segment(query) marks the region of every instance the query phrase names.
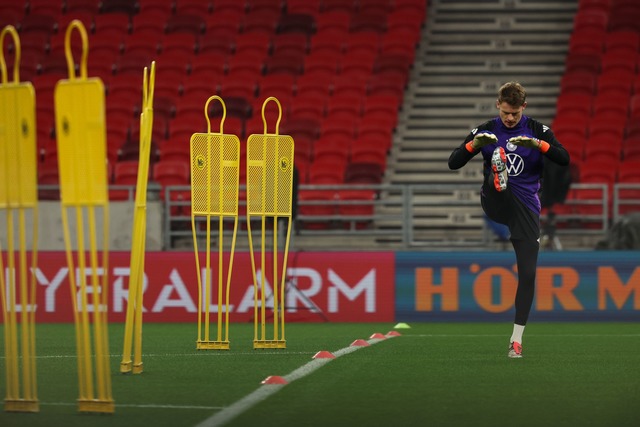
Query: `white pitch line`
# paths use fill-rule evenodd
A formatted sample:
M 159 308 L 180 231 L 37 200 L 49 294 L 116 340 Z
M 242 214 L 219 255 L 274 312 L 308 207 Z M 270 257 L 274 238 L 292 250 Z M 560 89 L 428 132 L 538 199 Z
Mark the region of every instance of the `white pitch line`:
M 426 337 L 431 338 L 474 338 L 497 337 L 502 337 L 506 334 L 413 334 L 415 335 L 406 334 L 402 337 L 407 337 L 422 338 Z M 640 337 L 640 334 L 539 334 L 532 333 L 525 335 L 528 337 L 595 337 L 599 338 L 604 337 Z
M 224 409 L 224 407 L 208 406 L 186 405 L 177 405 L 155 404 L 121 404 L 115 403 L 116 408 L 141 408 L 164 409 L 171 409 L 202 410 L 219 410 Z M 64 402 L 40 402 L 40 405 L 57 406 L 76 406 L 78 403 Z
M 237 401 L 196 425 L 196 427 L 218 427 L 223 425 L 244 412 L 261 401 L 276 393 L 287 384 L 264 384 L 253 392 Z M 308 375 L 332 360 L 328 358 L 313 359 L 313 360 L 282 377 L 289 383 Z M 364 347 L 362 346 L 349 346 L 332 353 L 336 358 L 351 353 Z M 371 339 L 367 341 L 370 344 L 375 344 L 385 339 Z
M 209 352 L 191 353 L 181 354 L 177 353 L 155 354 L 143 354 L 142 358 L 165 357 L 219 357 L 245 355 L 249 355 L 253 356 L 258 355 L 296 355 L 315 354 L 312 352 L 289 352 L 285 353 L 279 352 L 269 352 L 255 351 L 253 352 L 235 352 L 215 353 Z M 74 354 L 72 355 L 36 355 L 36 359 L 53 359 L 76 358 L 78 356 Z M 109 357 L 114 358 L 121 358 L 122 354 L 110 354 Z M 0 356 L 0 359 L 5 359 L 5 356 Z

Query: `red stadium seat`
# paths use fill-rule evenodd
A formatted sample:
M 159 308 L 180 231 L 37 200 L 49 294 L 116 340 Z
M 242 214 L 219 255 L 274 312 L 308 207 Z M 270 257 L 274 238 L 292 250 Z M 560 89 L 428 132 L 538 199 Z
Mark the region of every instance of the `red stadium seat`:
M 349 161 L 349 152 L 351 140 L 347 138 L 320 138 L 314 143 L 313 150 L 313 161 L 325 164 L 333 163 L 338 165 L 345 164 Z
M 190 161 L 172 160 L 162 160 L 153 164 L 153 170 L 152 172 L 153 180 L 160 184 L 161 188 L 160 199 L 165 201 L 168 187 L 175 186 L 189 186 L 190 166 Z M 172 200 L 189 200 L 190 196 L 189 191 L 175 191 L 171 194 Z
M 328 218 L 335 215 L 337 211 L 336 201 L 337 195 L 334 191 L 328 190 L 320 191 L 304 190 L 300 190 L 298 196 L 299 203 L 298 208 L 298 221 L 303 229 L 311 229 L 315 230 L 331 228 L 330 219 Z
M 376 192 L 373 190 L 343 190 L 338 192 L 338 214 L 348 217 L 344 219 L 344 227 L 350 229 L 363 229 L 371 226 L 373 222 L 374 208 L 374 202 L 376 198 Z
M 135 198 L 135 186 L 137 185 L 138 167 L 139 161 L 123 161 L 115 164 L 114 167 L 114 179 L 113 184 L 120 186 L 130 186 L 134 187 L 134 191 L 131 193 L 126 189 L 113 189 L 109 190 L 109 196 L 110 200 L 126 200 L 130 198 Z

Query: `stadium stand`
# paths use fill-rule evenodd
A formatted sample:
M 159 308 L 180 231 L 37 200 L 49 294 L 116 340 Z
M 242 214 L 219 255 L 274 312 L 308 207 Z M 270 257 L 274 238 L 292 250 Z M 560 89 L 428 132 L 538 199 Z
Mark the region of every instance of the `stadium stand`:
M 305 190 L 311 191 L 325 157 L 334 158 L 334 170 L 343 171 L 339 184 L 344 184 L 350 163 L 377 165 L 368 181 L 393 186 L 433 183 L 464 185 L 478 182 L 478 171 L 458 175 L 442 169 L 444 159 L 470 126 L 488 114 L 479 106 L 495 93 L 497 82 L 517 74 L 537 98 L 530 108 L 531 115 L 549 123 L 582 169 L 567 202 L 578 216 L 585 196 L 578 196 L 581 179 L 590 175 L 588 159 L 617 161 L 617 175 L 601 179 L 607 187 L 608 208 L 615 209 L 616 183 L 634 184 L 622 165 L 640 157 L 636 142 L 640 134 L 638 52 L 640 44 L 640 8 L 634 0 L 582 0 L 560 4 L 543 0 L 523 0 L 521 10 L 501 10 L 499 1 L 487 1 L 476 7 L 480 16 L 492 16 L 483 34 L 474 34 L 474 48 L 465 45 L 471 31 L 458 22 L 460 8 L 476 6 L 471 2 L 436 2 L 428 9 L 426 0 L 244 0 L 136 0 L 16 0 L 0 6 L 3 24 L 14 23 L 20 31 L 23 50 L 21 76 L 35 83 L 38 102 L 38 144 L 41 161 L 54 157 L 53 86 L 68 74 L 64 53 L 64 30 L 72 19 L 81 19 L 90 31 L 89 73 L 103 78 L 107 91 L 108 160 L 113 167 L 113 184 L 124 182 L 119 164 L 124 161 L 122 146 L 135 142 L 141 94 L 142 68 L 157 60 L 156 109 L 158 120 L 154 135 L 159 162 L 186 158 L 190 134 L 204 130 L 203 102 L 214 93 L 230 99 L 226 128 L 243 138 L 263 130 L 260 108 L 266 96 L 277 96 L 284 106 L 280 132 L 292 134 L 296 141 L 296 161 Z M 476 240 L 483 227 L 480 213 L 464 205 L 450 209 L 443 223 L 431 216 L 413 218 L 414 236 L 402 236 L 402 241 L 433 238 L 440 241 Z M 321 200 L 331 200 L 332 209 L 303 209 L 312 194 L 301 197 L 299 231 L 322 229 L 322 233 L 343 229 L 343 223 L 321 217 L 347 215 L 340 205 L 351 192 L 325 188 Z M 373 217 L 396 211 L 394 195 L 375 188 L 372 209 L 360 210 Z M 381 221 L 361 221 L 368 230 L 402 230 L 402 222 Z M 515 24 L 532 31 L 501 43 L 496 35 Z M 524 63 L 510 55 L 519 49 L 537 53 L 543 63 Z M 326 140 L 331 135 L 342 144 L 340 153 Z M 557 21 L 546 26 L 542 17 L 552 11 Z M 459 196 L 461 190 L 442 197 L 449 200 Z M 591 143 L 606 136 L 606 144 Z M 619 213 L 608 211 L 608 219 Z

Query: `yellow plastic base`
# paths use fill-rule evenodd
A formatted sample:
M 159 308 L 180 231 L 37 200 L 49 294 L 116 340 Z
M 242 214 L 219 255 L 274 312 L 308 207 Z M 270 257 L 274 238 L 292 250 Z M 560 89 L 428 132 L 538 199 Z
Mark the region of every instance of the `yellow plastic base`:
M 282 349 L 286 348 L 286 340 L 254 340 L 254 349 L 274 349 L 272 348 Z
M 120 372 L 124 374 L 133 372 L 132 371 L 132 362 L 130 361 L 126 362 L 121 362 L 120 365 Z
M 133 374 L 141 374 L 143 371 L 143 364 L 141 361 L 141 363 L 133 365 Z
M 197 340 L 197 350 L 230 350 L 230 341 L 205 341 Z
M 78 399 L 78 412 L 97 413 L 115 413 L 115 404 L 113 400 L 84 399 Z
M 4 404 L 4 408 L 5 412 L 33 412 L 31 413 L 39 412 L 39 400 L 15 399 L 5 399 Z

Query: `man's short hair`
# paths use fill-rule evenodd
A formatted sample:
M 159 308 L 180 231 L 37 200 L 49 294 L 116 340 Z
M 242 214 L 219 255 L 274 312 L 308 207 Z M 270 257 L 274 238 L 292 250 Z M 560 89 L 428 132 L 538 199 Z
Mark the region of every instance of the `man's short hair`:
M 523 105 L 526 101 L 526 91 L 520 83 L 511 81 L 506 83 L 501 86 L 498 92 L 498 103 L 502 103 L 505 102 L 510 105 L 515 107 L 519 107 Z

